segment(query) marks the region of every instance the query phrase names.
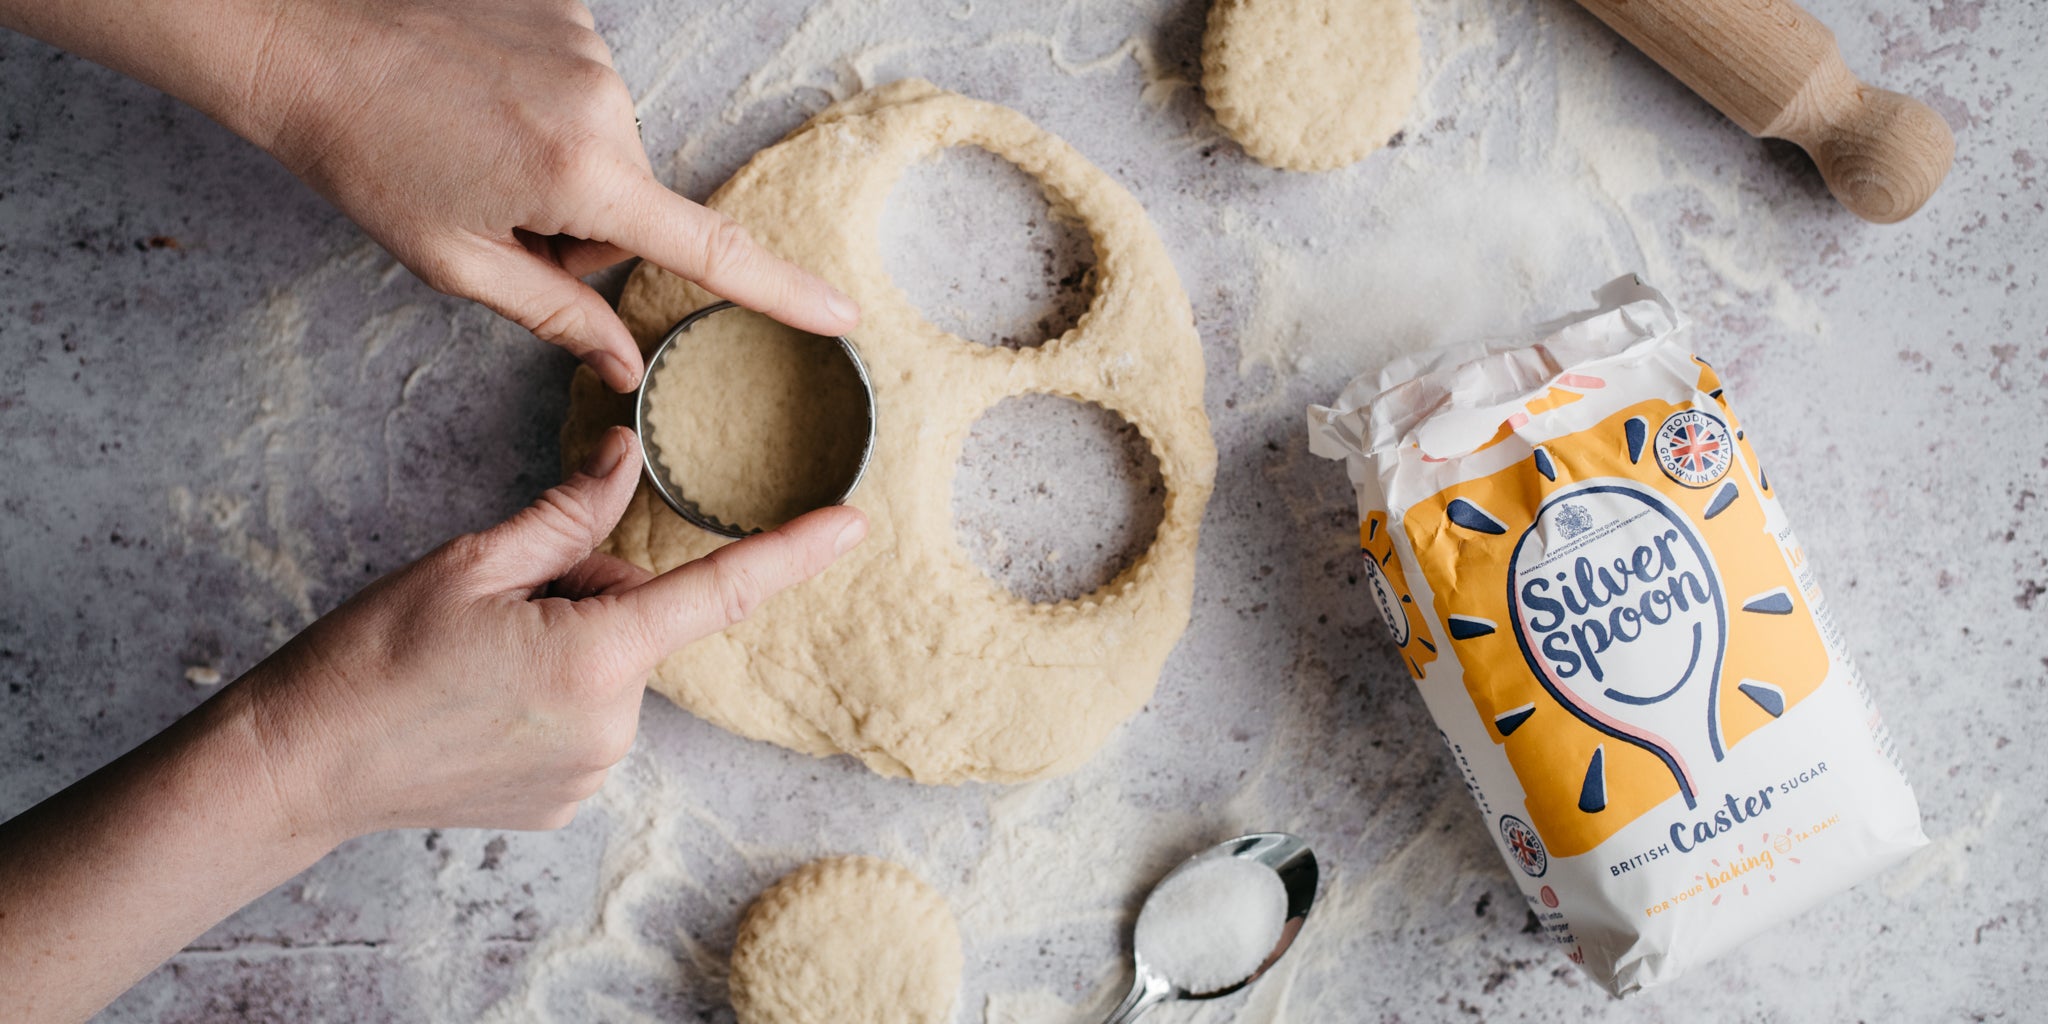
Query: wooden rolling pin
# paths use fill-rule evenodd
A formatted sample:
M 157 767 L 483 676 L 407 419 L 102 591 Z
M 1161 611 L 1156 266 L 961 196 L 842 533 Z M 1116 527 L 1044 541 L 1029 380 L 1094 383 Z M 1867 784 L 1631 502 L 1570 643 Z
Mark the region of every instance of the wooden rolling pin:
M 1892 223 L 1910 216 L 1934 193 L 1950 167 L 1954 150 L 1953 134 L 1938 113 L 1912 97 L 1866 85 L 1847 69 L 1830 29 L 1790 0 L 1579 0 L 1588 9 L 1752 135 L 1784 139 L 1798 144 L 1813 158 L 1833 195 L 1854 213 L 1874 223 Z

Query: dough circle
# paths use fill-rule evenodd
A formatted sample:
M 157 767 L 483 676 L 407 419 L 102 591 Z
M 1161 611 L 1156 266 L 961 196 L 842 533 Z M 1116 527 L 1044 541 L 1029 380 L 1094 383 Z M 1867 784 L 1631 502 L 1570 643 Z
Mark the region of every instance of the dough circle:
M 644 425 L 652 448 L 674 477 L 670 482 L 701 513 L 741 529 L 770 529 L 838 499 L 858 469 L 867 431 L 867 409 L 858 372 L 836 340 L 807 334 L 745 308 L 730 307 L 700 320 L 672 343 L 661 364 L 650 369 L 648 418 Z M 792 436 L 814 439 L 784 460 L 763 462 L 757 454 Z M 744 414 L 710 418 L 695 411 L 727 400 L 745 405 Z
M 1417 94 L 1420 63 L 1419 35 L 1411 0 L 1215 0 L 1210 9 L 1202 56 L 1204 94 L 1221 127 L 1255 159 L 1275 168 L 1302 171 L 1328 170 L 1353 163 L 1385 144 L 1400 128 Z
M 834 857 L 811 863 L 783 878 L 755 901 L 742 922 L 731 959 L 730 998 L 740 1024 L 945 1024 L 951 1020 L 962 974 L 963 958 L 956 922 L 942 897 L 906 868 L 874 857 Z
M 877 441 L 868 474 L 851 501 L 870 516 L 869 538 L 822 575 L 766 601 L 749 620 L 671 655 L 649 684 L 682 706 L 730 731 L 817 755 L 849 752 L 877 772 L 932 783 L 1028 780 L 1075 769 L 1149 698 L 1168 654 L 1189 622 L 1198 526 L 1213 484 L 1216 456 L 1202 402 L 1205 369 L 1191 309 L 1163 245 L 1136 200 L 1067 144 L 1012 111 L 911 80 L 880 87 L 831 106 L 779 144 L 760 152 L 708 201 L 769 248 L 821 274 L 863 305 L 864 321 L 853 337 L 870 369 L 877 400 Z M 951 510 L 952 478 L 967 432 L 983 411 L 1005 398 L 1038 391 L 1104 405 L 1136 426 L 1153 449 L 1167 497 L 1151 548 L 1102 589 L 1068 602 L 1034 605 L 1009 593 L 975 567 L 956 539 Z M 979 146 L 1011 161 L 1038 180 L 1051 202 L 1087 227 L 1097 256 L 1096 295 L 1074 328 L 1036 348 L 1014 350 L 971 343 L 932 325 L 882 271 L 878 228 L 887 195 L 909 164 L 960 143 Z M 676 518 L 643 486 L 604 549 L 658 573 L 708 553 L 725 541 Z M 619 312 L 645 349 L 686 314 L 712 301 L 702 289 L 643 263 L 626 283 Z M 563 437 L 564 459 L 576 466 L 606 425 L 627 421 L 629 404 L 579 369 Z M 713 406 L 692 413 L 712 418 L 746 412 Z

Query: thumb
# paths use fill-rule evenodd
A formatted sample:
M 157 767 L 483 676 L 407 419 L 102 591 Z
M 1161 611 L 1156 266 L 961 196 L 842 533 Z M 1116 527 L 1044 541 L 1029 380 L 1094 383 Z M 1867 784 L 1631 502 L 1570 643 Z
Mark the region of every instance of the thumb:
M 776 529 L 742 539 L 648 581 L 618 598 L 618 612 L 642 623 L 639 633 L 658 644 L 657 658 L 745 619 L 761 602 L 780 591 L 815 576 L 866 536 L 867 522 L 864 514 L 851 506 L 834 506 L 810 512 Z
M 511 518 L 478 534 L 477 541 L 482 550 L 481 583 L 487 591 L 533 591 L 564 575 L 583 562 L 611 531 L 625 511 L 637 484 L 639 456 L 631 431 L 622 426 L 606 431 L 580 470 Z

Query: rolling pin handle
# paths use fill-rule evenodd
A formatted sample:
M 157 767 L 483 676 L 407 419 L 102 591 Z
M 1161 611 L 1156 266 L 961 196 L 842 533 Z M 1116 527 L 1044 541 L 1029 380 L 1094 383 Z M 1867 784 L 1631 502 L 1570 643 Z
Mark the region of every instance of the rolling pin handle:
M 1801 146 L 1813 159 L 1832 194 L 1848 209 L 1868 221 L 1883 224 L 1899 222 L 1917 211 L 1938 189 L 1952 163 L 1955 138 L 1942 116 L 1924 103 L 1903 94 L 1870 86 L 1855 78 L 1836 51 L 1825 57 L 1793 100 L 1760 135 L 1785 139 Z
M 1831 30 L 1790 0 L 1579 0 L 1590 11 L 1753 135 L 1783 138 L 1807 150 L 1835 197 L 1854 213 L 1872 222 L 1893 223 L 1911 215 L 1934 194 L 1952 163 L 1955 139 L 1940 115 L 1919 100 L 1861 83 L 1845 64 Z

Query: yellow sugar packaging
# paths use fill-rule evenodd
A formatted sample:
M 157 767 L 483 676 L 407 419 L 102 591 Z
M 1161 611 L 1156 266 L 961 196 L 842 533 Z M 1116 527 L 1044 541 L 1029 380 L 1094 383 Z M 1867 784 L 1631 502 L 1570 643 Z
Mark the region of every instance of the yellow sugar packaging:
M 1924 842 L 1917 805 L 1885 727 L 1830 617 L 1817 580 L 1713 368 L 1685 348 L 1686 319 L 1656 290 L 1626 276 L 1595 293 L 1600 308 L 1539 329 L 1535 342 L 1466 344 L 1421 353 L 1351 382 L 1335 405 L 1308 411 L 1312 451 L 1346 463 L 1359 500 L 1367 585 L 1531 911 L 1575 962 L 1617 995 L 1661 984 L 1901 859 Z

